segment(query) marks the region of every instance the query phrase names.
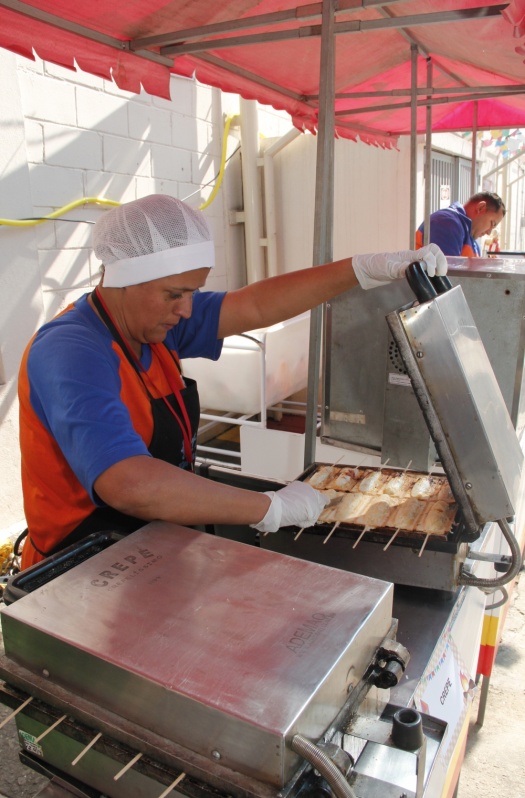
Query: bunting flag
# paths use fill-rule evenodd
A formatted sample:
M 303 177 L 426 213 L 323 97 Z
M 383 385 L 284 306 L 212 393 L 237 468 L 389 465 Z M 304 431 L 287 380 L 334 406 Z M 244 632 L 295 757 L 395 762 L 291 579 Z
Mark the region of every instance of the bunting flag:
M 525 153 L 525 130 L 521 129 L 503 129 L 501 130 L 495 130 L 479 132 L 477 135 L 482 148 L 496 148 L 497 153 L 502 155 L 504 159 L 512 155 L 513 157 L 521 152 Z

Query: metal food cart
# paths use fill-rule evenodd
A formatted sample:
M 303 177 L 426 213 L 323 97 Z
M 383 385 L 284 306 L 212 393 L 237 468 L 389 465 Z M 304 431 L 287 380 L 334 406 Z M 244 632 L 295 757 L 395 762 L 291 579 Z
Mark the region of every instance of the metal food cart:
M 496 594 L 519 571 L 523 521 L 521 476 L 523 459 L 515 427 L 521 425 L 519 407 L 498 385 L 461 286 L 417 302 L 406 285 L 368 293 L 377 302 L 396 303 L 369 315 L 387 341 L 387 368 L 381 379 L 385 393 L 400 384 L 411 407 L 419 407 L 425 422 L 425 440 L 415 411 L 411 453 L 436 451 L 432 465 L 448 478 L 459 512 L 446 541 L 426 541 L 382 529 L 368 530 L 369 540 L 355 524 L 282 531 L 257 538 L 255 531 L 215 527 L 212 533 L 155 522 L 124 538 L 108 534 L 71 549 L 15 577 L 8 606 L 1 613 L 6 652 L 0 657 L 1 700 L 13 708 L 25 763 L 50 776 L 47 795 L 159 797 L 169 795 L 270 798 L 321 796 L 420 796 L 446 798 L 456 789 L 474 693 L 487 591 Z M 338 303 L 332 303 L 325 361 L 325 440 L 337 441 L 334 430 L 348 432 L 358 414 L 333 402 L 348 369 L 334 364 L 332 355 L 370 359 L 365 346 L 339 346 L 337 335 L 350 336 L 338 319 Z M 201 470 L 207 478 L 261 490 L 279 487 L 272 481 L 213 466 Z M 409 470 L 401 458 L 386 464 L 371 444 L 344 442 L 347 453 L 378 460 L 373 470 Z M 522 279 L 500 268 L 501 279 L 513 282 L 502 295 L 513 299 Z M 399 398 L 384 398 L 382 438 L 391 423 L 384 407 L 399 406 Z M 341 297 L 341 317 L 347 319 L 353 292 Z M 409 378 L 390 380 L 389 374 L 399 374 L 399 356 Z M 364 341 L 375 347 L 378 339 L 362 330 Z M 408 290 L 405 302 L 394 294 Z

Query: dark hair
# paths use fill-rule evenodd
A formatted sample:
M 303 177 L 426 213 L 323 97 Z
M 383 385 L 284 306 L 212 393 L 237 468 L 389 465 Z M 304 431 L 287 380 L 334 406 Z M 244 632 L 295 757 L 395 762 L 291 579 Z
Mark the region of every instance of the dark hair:
M 468 205 L 472 204 L 476 204 L 482 201 L 485 201 L 489 209 L 494 212 L 503 211 L 503 217 L 506 213 L 506 208 L 500 196 L 492 192 L 483 191 L 475 194 L 470 197 L 466 204 Z

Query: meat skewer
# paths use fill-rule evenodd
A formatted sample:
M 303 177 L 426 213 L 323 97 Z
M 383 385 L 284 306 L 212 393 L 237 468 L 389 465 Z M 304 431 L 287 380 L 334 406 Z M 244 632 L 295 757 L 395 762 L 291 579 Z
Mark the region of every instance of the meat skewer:
M 426 535 L 423 543 L 418 554 L 418 557 L 421 557 L 425 548 L 431 533 L 427 533 Z
M 340 524 L 342 522 L 336 522 L 329 533 L 323 541 L 323 544 L 325 544 L 329 539 Z
M 398 534 L 400 530 L 398 527 L 390 539 L 387 543 L 383 548 L 383 551 L 386 551 L 394 540 Z
M 121 776 L 131 768 L 132 768 L 135 763 L 142 757 L 142 753 L 139 753 L 129 761 L 112 779 L 116 781 L 121 778 Z
M 33 696 L 31 696 L 23 702 L 19 707 L 7 716 L 4 720 L 0 722 L 0 730 L 4 726 L 20 712 L 33 700 Z
M 102 736 L 102 732 L 98 732 L 95 736 L 82 750 L 77 756 L 71 763 L 72 766 L 75 766 L 80 760 L 92 747 Z
M 358 537 L 354 543 L 351 549 L 355 549 L 359 543 L 366 532 L 369 531 L 370 527 L 366 526 L 365 526 L 363 530 Z
M 37 737 L 34 741 L 36 743 L 38 742 L 57 727 L 61 722 L 67 718 L 67 714 L 65 714 L 62 716 Z
M 172 783 L 171 785 L 164 790 L 158 798 L 164 798 L 182 781 L 185 777 L 186 775 L 183 771 Z
M 329 478 L 322 481 L 322 487 L 317 487 L 329 500 L 318 519 L 317 524 L 334 524 L 358 526 L 360 530 L 399 530 L 403 534 L 434 535 L 445 536 L 450 533 L 457 511 L 457 506 L 446 475 L 432 475 L 438 464 L 433 462 L 430 473 L 410 472 L 411 460 L 402 471 L 395 469 L 341 466 L 338 470 L 331 466 Z M 298 538 L 303 530 L 299 530 L 294 539 Z M 316 479 L 314 474 L 311 478 L 315 486 Z M 362 539 L 360 535 L 355 545 Z

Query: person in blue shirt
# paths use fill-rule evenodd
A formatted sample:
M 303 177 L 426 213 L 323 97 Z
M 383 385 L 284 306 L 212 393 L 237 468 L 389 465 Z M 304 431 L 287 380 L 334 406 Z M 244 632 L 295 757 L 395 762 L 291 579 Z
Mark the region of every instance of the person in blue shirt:
M 457 202 L 453 203 L 450 207 L 436 211 L 430 215 L 430 232 L 429 243 L 436 243 L 445 255 L 450 256 L 479 257 L 481 253 L 478 239 L 492 232 L 504 218 L 506 211 L 503 201 L 497 194 L 489 192 L 479 192 L 470 197 L 464 206 Z M 424 222 L 416 232 L 416 248 L 422 247 L 424 238 Z
M 446 274 L 447 260 L 433 244 L 421 250 L 357 255 L 329 264 L 285 273 L 230 291 L 204 291 L 204 285 L 215 261 L 212 233 L 202 212 L 171 196 L 150 195 L 106 211 L 94 225 L 93 246 L 103 272 L 98 285 L 37 331 L 23 357 L 19 380 L 22 481 L 28 533 L 22 552 L 23 569 L 94 532 L 110 529 L 128 533 L 154 519 L 189 525 L 215 523 L 248 524 L 264 534 L 288 526 L 312 526 L 329 499 L 300 480 L 264 493 L 213 482 L 193 472 L 200 409 L 196 383 L 182 374 L 180 359 L 195 357 L 219 358 L 224 337 L 271 325 L 304 312 L 353 287 L 372 288 L 402 277 L 411 261 L 421 260 L 430 276 Z

